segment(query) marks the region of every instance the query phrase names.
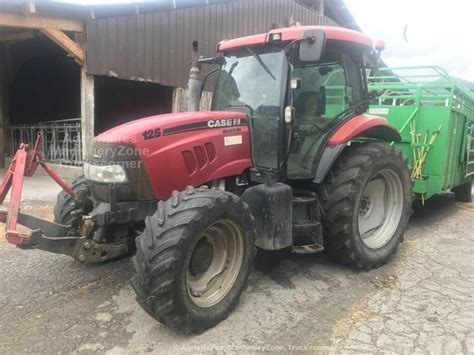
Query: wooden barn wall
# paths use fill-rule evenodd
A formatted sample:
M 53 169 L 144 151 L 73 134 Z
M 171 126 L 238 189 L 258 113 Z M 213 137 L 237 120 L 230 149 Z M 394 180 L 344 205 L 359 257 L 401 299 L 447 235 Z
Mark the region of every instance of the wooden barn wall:
M 185 87 L 187 81 L 193 41 L 197 40 L 200 44 L 199 53 L 204 56 L 214 56 L 218 41 L 226 39 L 265 32 L 271 29 L 274 24 L 284 27 L 291 16 L 303 25 L 319 24 L 337 26 L 335 22 L 329 18 L 321 16 L 315 11 L 290 0 L 235 0 L 227 3 L 128 16 L 92 20 L 87 23 L 87 70 L 90 74 L 111 76 L 117 78 L 152 82 L 175 87 Z

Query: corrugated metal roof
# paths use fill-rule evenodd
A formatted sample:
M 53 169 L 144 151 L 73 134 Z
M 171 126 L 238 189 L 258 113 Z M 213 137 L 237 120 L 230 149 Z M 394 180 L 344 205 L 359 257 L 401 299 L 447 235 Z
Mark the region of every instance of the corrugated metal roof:
M 192 42 L 196 40 L 200 43 L 200 56 L 215 56 L 216 45 L 221 40 L 265 32 L 275 26 L 284 27 L 291 16 L 303 25 L 338 25 L 328 17 L 320 16 L 318 12 L 291 0 L 237 0 L 224 3 L 122 17 L 106 18 L 87 22 L 87 72 L 97 75 L 106 75 L 126 79 L 154 82 L 169 86 L 184 87 L 187 81 L 192 49 Z
M 87 20 L 93 18 L 97 18 L 134 15 L 138 13 L 142 14 L 152 12 L 182 8 L 206 6 L 205 5 L 228 2 L 233 0 L 151 0 L 131 1 L 127 3 L 122 2 L 112 3 L 93 3 L 67 0 L 45 1 L 36 0 L 35 4 L 36 14 L 43 16 L 63 18 L 69 18 L 79 20 Z M 24 14 L 24 9 L 25 1 L 21 0 L 0 0 L 0 11 L 9 13 Z
M 197 7 L 214 4 L 230 2 L 234 0 L 132 0 L 127 3 L 119 1 L 116 3 L 102 3 L 98 0 L 96 3 L 86 2 L 81 2 L 81 0 L 50 0 L 46 1 L 36 0 L 36 13 L 42 16 L 65 18 L 70 18 L 80 20 L 87 20 L 93 18 L 100 18 L 131 15 L 183 8 Z M 318 10 L 320 1 L 325 1 L 325 11 L 327 16 L 331 18 L 344 27 L 357 30 L 360 30 L 351 14 L 347 8 L 343 0 L 293 0 L 305 6 Z M 0 0 L 0 12 L 24 14 L 24 0 Z

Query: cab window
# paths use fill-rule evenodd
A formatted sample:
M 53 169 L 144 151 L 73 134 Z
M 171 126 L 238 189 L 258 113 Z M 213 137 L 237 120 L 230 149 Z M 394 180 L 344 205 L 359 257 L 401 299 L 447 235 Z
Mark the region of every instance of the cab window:
M 333 118 L 360 102 L 363 98 L 363 93 L 361 81 L 360 65 L 349 56 L 340 53 L 334 53 L 328 52 L 321 62 L 308 64 L 294 67 L 293 77 L 301 79 L 301 87 L 294 92 L 293 102 L 296 112 L 296 118 L 302 118 L 317 117 L 327 119 Z
M 299 78 L 301 82 L 300 87 L 293 92 L 293 105 L 295 109 L 295 119 L 292 125 L 292 138 L 289 157 L 287 163 L 287 174 L 288 178 L 299 177 L 311 177 L 314 158 L 324 142 L 324 138 L 327 133 L 327 128 L 333 123 L 335 119 L 339 119 L 340 114 L 357 105 L 364 99 L 361 65 L 338 47 L 332 50 L 327 48 L 322 60 L 316 63 L 294 63 L 293 78 Z

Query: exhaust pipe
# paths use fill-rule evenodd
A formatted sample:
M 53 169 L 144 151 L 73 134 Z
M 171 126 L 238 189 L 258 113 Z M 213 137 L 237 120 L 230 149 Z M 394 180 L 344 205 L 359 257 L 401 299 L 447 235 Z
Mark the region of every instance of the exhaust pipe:
M 187 104 L 187 111 L 199 111 L 200 105 L 200 100 L 203 82 L 199 79 L 201 70 L 200 65 L 198 62 L 198 42 L 194 41 L 192 44 L 193 49 L 191 67 L 188 80 L 186 96 Z

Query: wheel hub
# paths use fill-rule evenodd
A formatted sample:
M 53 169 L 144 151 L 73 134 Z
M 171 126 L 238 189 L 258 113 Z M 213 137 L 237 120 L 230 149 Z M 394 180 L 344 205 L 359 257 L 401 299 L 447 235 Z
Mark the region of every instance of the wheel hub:
M 362 196 L 360 203 L 359 214 L 361 216 L 366 216 L 370 213 L 371 209 L 372 203 L 370 196 Z
M 221 301 L 233 287 L 241 268 L 243 257 L 243 237 L 239 227 L 234 223 L 229 220 L 221 220 L 214 223 L 206 229 L 194 248 L 188 265 L 187 280 L 188 293 L 191 299 L 197 306 L 204 307 L 210 307 Z
M 212 244 L 204 238 L 198 243 L 195 249 L 192 256 L 190 263 L 190 272 L 195 276 L 199 274 L 203 273 L 208 270 L 213 260 L 214 256 L 214 249 Z
M 371 249 L 377 249 L 382 247 L 390 241 L 397 229 L 401 219 L 404 199 L 403 188 L 400 178 L 394 171 L 387 169 L 381 171 L 369 181 L 365 188 L 359 201 L 358 220 L 359 233 L 364 243 Z

